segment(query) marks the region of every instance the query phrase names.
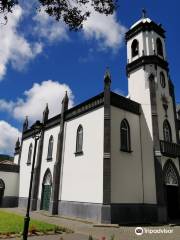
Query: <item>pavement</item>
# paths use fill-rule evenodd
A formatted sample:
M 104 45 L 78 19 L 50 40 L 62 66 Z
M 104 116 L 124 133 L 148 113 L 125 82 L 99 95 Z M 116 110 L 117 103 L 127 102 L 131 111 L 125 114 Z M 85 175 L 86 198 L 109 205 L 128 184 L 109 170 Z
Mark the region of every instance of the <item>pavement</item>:
M 63 218 L 58 216 L 54 216 L 49 215 L 45 212 L 40 211 L 30 212 L 30 217 L 37 220 L 41 220 L 45 222 L 55 224 L 64 227 L 72 229 L 75 233 L 68 233 L 52 235 L 37 236 L 29 237 L 30 240 L 89 240 L 89 235 L 93 236 L 93 240 L 180 240 L 180 224 L 176 223 L 167 225 L 151 226 L 129 226 L 107 225 L 95 225 L 91 222 L 81 221 L 78 219 L 73 219 Z M 7 211 L 12 212 L 25 216 L 25 210 L 20 208 L 3 208 Z M 139 235 L 135 234 L 136 227 L 142 227 L 143 235 Z M 9 240 L 17 239 L 19 238 L 9 238 Z

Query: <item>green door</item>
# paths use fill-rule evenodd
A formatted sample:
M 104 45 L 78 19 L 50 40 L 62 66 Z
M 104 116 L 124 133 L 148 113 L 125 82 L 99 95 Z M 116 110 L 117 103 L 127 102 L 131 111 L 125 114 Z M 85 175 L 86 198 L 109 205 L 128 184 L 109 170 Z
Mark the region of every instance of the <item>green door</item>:
M 43 189 L 42 200 L 42 209 L 48 211 L 49 209 L 50 200 L 51 194 L 51 185 L 43 185 Z

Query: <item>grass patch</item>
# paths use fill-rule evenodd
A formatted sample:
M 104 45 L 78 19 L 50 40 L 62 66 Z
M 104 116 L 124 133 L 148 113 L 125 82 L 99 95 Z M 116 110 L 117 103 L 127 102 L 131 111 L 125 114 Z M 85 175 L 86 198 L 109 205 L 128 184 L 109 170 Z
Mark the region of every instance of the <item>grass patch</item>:
M 19 234 L 21 234 L 23 230 L 24 221 L 24 217 L 16 214 L 0 210 L 0 235 Z M 61 227 L 57 225 L 46 223 L 44 222 L 31 219 L 30 222 L 29 231 L 31 234 L 35 234 L 37 232 L 48 233 L 46 232 L 53 231 L 54 233 L 57 232 L 73 232 L 69 229 L 67 229 L 63 227 Z

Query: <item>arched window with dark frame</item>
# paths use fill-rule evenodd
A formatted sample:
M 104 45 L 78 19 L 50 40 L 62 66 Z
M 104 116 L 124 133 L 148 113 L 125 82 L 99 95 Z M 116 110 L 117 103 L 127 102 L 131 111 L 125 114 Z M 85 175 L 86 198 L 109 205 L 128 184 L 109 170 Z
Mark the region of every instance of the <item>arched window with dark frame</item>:
M 29 166 L 31 164 L 32 152 L 32 147 L 33 149 L 32 142 L 29 146 L 28 156 L 27 163 Z
M 83 147 L 83 129 L 82 125 L 79 125 L 77 130 L 76 141 L 76 153 L 82 153 Z
M 156 42 L 157 50 L 157 54 L 163 57 L 163 47 L 162 42 L 160 38 L 157 38 Z
M 134 39 L 131 46 L 131 51 L 132 57 L 134 57 L 138 55 L 139 53 L 139 43 L 137 39 Z
M 169 123 L 168 120 L 165 120 L 163 124 L 163 129 L 164 141 L 168 142 L 172 142 L 172 137 L 171 128 Z
M 164 87 L 165 89 L 166 83 L 165 76 L 163 72 L 161 70 L 160 75 L 160 83 L 163 89 Z
M 54 140 L 52 134 L 49 139 L 48 149 L 47 160 L 52 160 L 53 146 Z
M 0 207 L 1 205 L 2 204 L 4 195 L 5 185 L 4 181 L 1 179 L 0 180 Z
M 131 150 L 130 134 L 130 129 L 128 121 L 125 119 L 123 120 L 122 121 L 120 127 L 120 133 L 121 147 L 121 151 L 125 151 L 130 152 Z

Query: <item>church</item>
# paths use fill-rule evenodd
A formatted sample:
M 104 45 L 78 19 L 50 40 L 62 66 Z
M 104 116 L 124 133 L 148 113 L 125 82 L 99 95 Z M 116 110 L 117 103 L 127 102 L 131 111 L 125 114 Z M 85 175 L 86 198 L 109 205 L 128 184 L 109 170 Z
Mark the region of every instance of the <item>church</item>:
M 61 112 L 52 118 L 48 117 L 49 113 L 48 104 L 44 109 L 42 121 L 43 127 L 37 146 L 31 196 L 31 210 L 45 210 L 52 214 L 73 218 L 78 218 L 100 223 L 163 223 L 180 217 L 180 111 L 176 104 L 174 92 L 174 87 L 169 75 L 169 66 L 166 54 L 165 39 L 165 31 L 161 24 L 157 24 L 144 14 L 141 19 L 136 22 L 130 27 L 125 36 L 127 48 L 127 63 L 126 70 L 128 81 L 128 97 L 121 96 L 111 91 L 111 75 L 107 69 L 104 78 L 104 90 L 97 95 L 69 109 L 67 93 L 63 98 Z M 34 148 L 33 130 L 26 119 L 23 126 L 22 139 L 16 143 L 14 162 L 20 165 L 19 178 L 19 195 L 18 203 L 19 207 L 26 207 L 27 203 Z

